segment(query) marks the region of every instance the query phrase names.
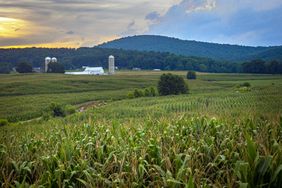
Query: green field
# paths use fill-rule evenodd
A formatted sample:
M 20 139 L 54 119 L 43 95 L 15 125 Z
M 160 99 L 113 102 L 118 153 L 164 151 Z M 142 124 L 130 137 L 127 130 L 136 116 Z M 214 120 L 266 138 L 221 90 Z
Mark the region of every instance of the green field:
M 121 72 L 113 76 L 73 76 L 50 74 L 10 75 L 0 75 L 0 118 L 5 118 L 14 123 L 0 128 L 0 158 L 1 176 L 0 180 L 2 187 L 19 186 L 71 187 L 197 187 L 276 187 L 282 184 L 282 76 L 266 75 L 231 74 L 199 74 L 197 80 L 186 80 L 189 86 L 189 94 L 176 96 L 145 97 L 134 99 L 127 99 L 127 94 L 136 88 L 155 87 L 162 72 L 141 72 Z M 94 101 L 103 105 L 88 106 L 86 111 L 76 113 L 64 118 L 55 118 L 45 119 L 39 118 L 48 108 L 50 102 L 75 105 L 79 105 L 89 101 Z M 238 86 L 247 81 L 251 84 L 250 90 Z M 184 76 L 186 72 L 172 72 Z
M 13 75 L 0 75 L 0 118 L 5 118 L 12 122 L 23 120 L 27 120 L 41 116 L 47 109 L 51 102 L 74 105 L 80 104 L 89 101 L 109 101 L 123 99 L 127 97 L 128 92 L 134 90 L 134 88 L 142 88 L 152 86 L 156 86 L 161 73 L 157 72 L 122 72 L 114 76 L 75 76 L 55 74 L 33 74 L 21 75 L 17 74 Z M 217 103 L 216 97 L 220 100 L 222 94 L 231 100 L 244 100 L 244 97 L 251 98 L 250 104 L 255 106 L 257 102 L 264 106 L 264 101 L 257 100 L 257 97 L 265 97 L 269 106 L 268 102 L 274 101 L 274 108 L 281 103 L 275 101 L 282 99 L 278 96 L 281 89 L 281 76 L 258 75 L 226 74 L 200 74 L 198 80 L 188 82 L 190 90 L 190 95 L 186 96 L 184 104 L 182 104 L 181 96 L 176 104 L 171 108 L 177 108 L 176 105 L 180 103 L 185 109 L 184 105 L 189 109 L 189 105 L 192 107 L 196 105 L 194 100 L 190 101 L 194 103 L 188 104 L 190 98 L 195 98 L 197 100 L 212 100 L 211 103 Z M 236 94 L 236 86 L 246 81 L 251 83 L 253 87 L 253 91 L 246 94 Z M 177 74 L 185 76 L 185 72 L 174 72 Z M 161 103 L 167 101 L 160 99 L 152 99 L 157 100 Z M 202 110 L 198 108 L 191 111 L 197 111 L 201 112 Z M 229 107 L 222 104 L 228 110 Z M 225 101 L 218 101 L 220 103 Z
M 88 101 L 105 100 L 115 100 L 124 98 L 127 96 L 127 92 L 136 88 L 149 86 L 156 83 L 156 77 L 152 76 L 140 76 L 137 80 L 134 74 L 130 76 L 124 75 L 117 75 L 112 77 L 106 76 L 75 76 L 55 74 L 32 74 L 22 75 L 16 74 L 18 75 L 0 75 L 0 118 L 6 118 L 11 121 L 27 120 L 38 117 L 46 110 L 51 102 L 55 102 L 63 104 L 69 104 L 73 105 L 83 103 Z

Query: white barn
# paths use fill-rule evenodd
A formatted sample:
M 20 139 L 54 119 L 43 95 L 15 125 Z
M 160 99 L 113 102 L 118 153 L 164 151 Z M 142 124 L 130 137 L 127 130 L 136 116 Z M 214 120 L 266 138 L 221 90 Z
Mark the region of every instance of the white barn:
M 103 67 L 82 67 L 85 68 L 84 71 L 80 72 L 67 72 L 64 74 L 75 75 L 104 75 L 105 73 Z

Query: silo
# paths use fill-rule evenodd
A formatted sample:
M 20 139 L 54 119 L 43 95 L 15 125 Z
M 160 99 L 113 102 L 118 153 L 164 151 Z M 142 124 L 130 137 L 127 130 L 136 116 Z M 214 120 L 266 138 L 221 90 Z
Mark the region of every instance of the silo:
M 50 57 L 46 57 L 45 59 L 44 70 L 46 73 L 48 70 L 48 65 L 51 61 L 52 59 Z
M 108 62 L 109 64 L 109 74 L 114 74 L 115 72 L 115 60 L 114 56 L 110 55 L 109 58 Z
M 52 63 L 57 63 L 57 58 L 53 57 L 51 60 Z

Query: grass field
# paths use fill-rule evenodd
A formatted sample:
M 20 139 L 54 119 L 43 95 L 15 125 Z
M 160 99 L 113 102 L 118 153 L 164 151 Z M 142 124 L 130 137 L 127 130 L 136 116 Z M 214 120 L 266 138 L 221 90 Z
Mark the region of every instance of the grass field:
M 1 75 L 0 94 L 0 117 L 15 121 L 39 117 L 51 102 L 57 102 L 65 104 L 78 104 L 88 101 L 106 101 L 105 105 L 91 107 L 85 111 L 76 113 L 65 118 L 37 119 L 31 121 L 14 123 L 0 128 L 0 158 L 1 176 L 0 181 L 3 188 L 13 186 L 20 187 L 38 186 L 52 187 L 188 187 L 280 187 L 282 180 L 282 76 L 266 75 L 226 74 L 199 74 L 197 80 L 187 81 L 189 88 L 189 94 L 185 95 L 160 97 L 146 97 L 134 99 L 127 99 L 127 93 L 135 88 L 142 88 L 150 86 L 155 86 L 162 72 L 142 72 L 122 72 L 113 76 L 76 76 L 37 74 L 31 75 Z M 247 90 L 237 86 L 245 82 L 250 82 L 251 88 Z M 175 72 L 173 73 L 185 76 L 185 72 Z

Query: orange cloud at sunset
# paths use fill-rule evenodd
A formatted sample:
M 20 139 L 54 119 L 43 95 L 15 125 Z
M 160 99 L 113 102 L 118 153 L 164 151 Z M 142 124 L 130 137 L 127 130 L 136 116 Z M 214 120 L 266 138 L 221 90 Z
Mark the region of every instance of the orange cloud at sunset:
M 30 34 L 31 33 L 28 29 L 30 23 L 27 22 L 23 20 L 11 18 L 5 17 L 0 17 L 0 37 L 6 37 L 13 38 Z

